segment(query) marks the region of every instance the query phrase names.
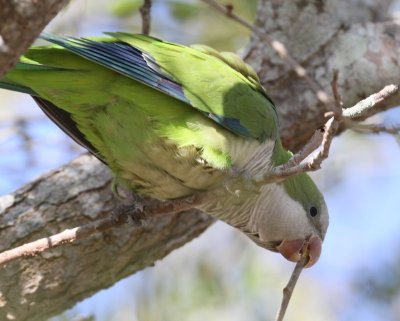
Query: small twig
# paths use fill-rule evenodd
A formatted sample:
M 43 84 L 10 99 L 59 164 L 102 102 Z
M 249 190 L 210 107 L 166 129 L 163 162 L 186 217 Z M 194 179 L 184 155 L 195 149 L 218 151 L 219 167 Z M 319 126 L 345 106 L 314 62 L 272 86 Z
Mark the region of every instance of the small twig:
M 302 257 L 296 265 L 292 273 L 288 283 L 284 289 L 283 290 L 283 295 L 280 307 L 277 314 L 275 321 L 282 321 L 284 317 L 293 292 L 297 282 L 304 267 L 307 264 L 308 260 L 308 255 L 307 253 L 303 253 Z
M 200 0 L 207 4 L 211 7 L 250 30 L 261 39 L 263 39 L 268 45 L 272 47 L 279 56 L 286 61 L 287 61 L 291 68 L 300 78 L 304 78 L 320 102 L 321 101 L 327 108 L 330 104 L 332 99 L 330 97 L 322 88 L 316 81 L 307 75 L 307 71 L 291 56 L 283 43 L 275 39 L 268 35 L 265 31 L 251 23 L 239 16 L 234 13 L 233 6 L 229 5 L 225 6 L 220 4 L 214 0 Z
M 343 117 L 349 119 L 367 118 L 381 111 L 377 106 L 378 106 L 391 97 L 399 93 L 399 85 L 391 84 L 386 86 L 381 90 L 360 101 L 355 105 L 349 108 L 345 108 L 343 111 Z
M 360 132 L 375 133 L 386 133 L 394 135 L 399 135 L 400 131 L 400 126 L 388 126 L 380 124 L 362 124 L 354 119 L 364 119 L 369 117 L 377 113 L 377 109 L 379 112 L 380 110 L 379 106 L 383 104 L 386 100 L 395 95 L 399 93 L 399 86 L 392 84 L 385 87 L 377 93 L 371 95 L 365 99 L 360 101 L 355 105 L 349 108 L 344 109 L 342 113 L 342 121 L 345 127 L 352 130 Z
M 194 208 L 198 204 L 206 197 L 205 193 L 199 193 L 182 199 L 162 202 L 152 200 L 147 204 L 141 206 L 137 204 L 129 205 L 123 205 L 115 209 L 109 217 L 78 227 L 72 229 L 68 229 L 54 235 L 34 241 L 0 253 L 0 266 L 18 258 L 32 256 L 34 256 L 46 250 L 57 247 L 64 244 L 73 243 L 79 240 L 87 239 L 98 232 L 103 232 L 109 229 L 123 224 L 128 222 L 132 222 L 137 226 L 143 220 L 147 218 L 159 215 L 174 213 Z
M 339 124 L 332 116 L 326 123 L 324 127 L 323 135 L 321 135 L 322 132 L 318 130 L 311 139 L 300 152 L 300 157 L 298 152 L 286 163 L 274 168 L 267 173 L 262 175 L 260 178 L 255 178 L 256 184 L 265 184 L 282 181 L 284 179 L 299 173 L 315 171 L 321 168 L 321 164 L 329 155 L 330 146 Z M 312 156 L 309 160 L 303 161 L 307 158 L 314 152 L 318 141 L 320 141 L 317 147 L 319 147 L 319 151 Z
M 322 143 L 323 139 L 323 130 L 317 130 L 302 149 L 299 152 L 295 154 L 285 163 L 272 169 L 269 173 L 263 174 L 259 177 L 255 176 L 255 181 L 259 184 L 265 184 L 282 181 L 284 179 L 295 174 L 306 169 L 301 167 L 308 165 L 305 163 L 301 164 L 305 159 L 311 155 Z
M 139 8 L 142 20 L 142 34 L 148 35 L 150 34 L 151 26 L 151 12 L 152 0 L 144 0 L 144 2 L 140 9 Z
M 289 53 L 283 43 L 271 37 L 262 29 L 249 22 L 245 19 L 235 14 L 233 5 L 221 5 L 215 0 L 200 0 L 207 4 L 218 12 L 235 21 L 253 32 L 253 34 L 264 40 L 268 45 L 272 47 L 279 56 L 286 61 L 299 77 L 304 78 L 318 99 L 324 104 L 326 108 L 332 110 L 332 116 L 335 116 L 336 120 L 346 124 L 346 119 L 365 119 L 385 109 L 385 100 L 400 93 L 399 85 L 392 84 L 387 86 L 380 91 L 359 102 L 352 107 L 348 108 L 342 110 L 342 104 L 338 89 L 337 82 L 338 72 L 334 70 L 334 79 L 332 80 L 333 104 L 332 99 L 315 80 L 308 76 L 306 71 Z M 393 132 L 394 130 L 382 126 L 380 132 Z
M 333 77 L 331 82 L 331 86 L 334 99 L 334 101 L 333 108 L 334 106 L 333 115 L 337 118 L 341 118 L 342 116 L 342 109 L 343 105 L 341 97 L 338 88 L 338 82 L 339 72 L 336 68 L 333 71 Z
M 282 166 L 282 170 L 286 170 L 287 169 L 295 166 L 298 165 L 308 157 L 320 146 L 323 140 L 323 130 L 316 130 L 312 137 L 310 138 L 306 144 L 298 153 L 294 154 L 292 158 L 286 163 L 280 166 Z
M 331 105 L 334 110 L 325 114 L 331 118 L 325 123 L 323 131 L 317 130 L 300 152 L 296 154 L 286 163 L 276 167 L 259 177 L 255 178 L 255 181 L 259 184 L 265 184 L 274 182 L 278 182 L 290 176 L 300 173 L 314 171 L 320 169 L 323 161 L 328 158 L 331 144 L 334 136 L 339 128 L 339 124 L 342 120 L 342 103 L 337 84 L 338 80 L 338 71 L 334 69 L 333 78 L 331 84 L 334 99 L 334 103 Z M 311 158 L 310 156 L 319 148 L 319 149 Z M 309 157 L 309 161 L 305 159 Z
M 377 134 L 381 133 L 385 133 L 393 135 L 399 135 L 400 133 L 400 126 L 389 126 L 381 124 L 365 124 L 353 121 L 349 119 L 345 119 L 344 122 L 346 128 L 357 132 L 366 133 L 373 133 Z
M 57 247 L 61 245 L 74 242 L 78 240 L 85 239 L 97 232 L 104 231 L 114 226 L 122 225 L 111 218 L 106 218 L 83 226 L 65 230 L 60 233 L 28 243 L 22 245 L 12 249 L 0 253 L 0 266 L 16 259 L 23 257 L 34 256 L 46 250 Z
M 331 143 L 339 127 L 342 122 L 348 129 L 361 130 L 377 133 L 383 132 L 395 135 L 399 135 L 400 127 L 398 126 L 389 127 L 381 125 L 360 124 L 352 120 L 352 118 L 364 117 L 372 113 L 375 106 L 382 104 L 385 100 L 398 93 L 399 88 L 395 85 L 386 86 L 378 92 L 361 101 L 352 107 L 345 109 L 342 108 L 342 103 L 340 94 L 338 88 L 338 71 L 334 70 L 333 77 L 331 85 L 334 101 L 331 105 L 333 110 L 324 114 L 330 119 L 325 123 L 322 138 L 321 131 L 317 130 L 301 151 L 297 153 L 286 163 L 274 168 L 267 173 L 264 173 L 254 179 L 257 184 L 266 184 L 281 181 L 286 178 L 293 175 L 304 172 L 314 171 L 320 168 L 322 163 L 328 156 Z M 318 152 L 315 151 L 319 148 Z
M 320 150 L 315 157 L 311 159 L 310 163 L 309 170 L 314 170 L 319 169 L 321 164 L 323 160 L 327 159 L 329 155 L 330 146 L 339 126 L 339 122 L 336 117 L 333 117 L 329 119 L 325 125 L 325 129 L 322 142 L 321 148 Z
M 87 316 L 83 316 L 79 315 L 77 316 L 73 319 L 70 321 L 94 321 L 96 320 L 95 316 L 91 315 Z

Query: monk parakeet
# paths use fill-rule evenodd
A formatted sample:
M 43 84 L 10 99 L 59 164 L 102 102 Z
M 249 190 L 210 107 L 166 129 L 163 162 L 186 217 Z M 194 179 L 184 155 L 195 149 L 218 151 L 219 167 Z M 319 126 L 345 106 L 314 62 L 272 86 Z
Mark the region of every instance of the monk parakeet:
M 292 155 L 282 147 L 278 132 L 278 117 L 273 103 L 262 86 L 254 70 L 233 53 L 219 52 L 207 46 L 197 45 L 189 47 L 160 40 L 152 37 L 118 32 L 99 38 L 73 38 L 45 34 L 41 36 L 53 45 L 30 48 L 15 67 L 0 82 L 0 87 L 30 94 L 46 114 L 71 137 L 110 167 L 118 184 L 141 194 L 163 200 L 179 199 L 204 191 L 213 191 L 198 208 L 244 232 L 257 244 L 267 249 L 281 252 L 288 260 L 299 261 L 301 249 L 307 240 L 309 248 L 309 267 L 317 261 L 328 224 L 328 212 L 323 196 L 309 176 L 302 173 L 271 184 L 262 184 L 254 180 L 256 176 L 288 161 Z

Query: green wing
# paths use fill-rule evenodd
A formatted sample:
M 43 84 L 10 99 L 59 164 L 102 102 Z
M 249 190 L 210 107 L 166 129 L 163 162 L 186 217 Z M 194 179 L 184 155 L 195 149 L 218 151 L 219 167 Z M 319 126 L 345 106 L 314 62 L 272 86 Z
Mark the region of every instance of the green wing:
M 209 118 L 238 135 L 263 141 L 268 138 L 275 139 L 277 134 L 277 115 L 273 104 L 266 94 L 259 82 L 255 72 L 237 56 L 231 53 L 219 53 L 206 46 L 192 48 L 166 42 L 147 36 L 122 33 L 106 33 L 114 38 L 107 39 L 67 38 L 44 34 L 43 38 L 61 46 L 83 57 L 163 92 L 195 108 Z
M 248 66 L 240 59 L 232 59 L 225 55 L 225 59 L 213 55 L 206 51 L 167 42 L 141 35 L 133 35 L 125 33 L 107 33 L 121 41 L 125 42 L 151 55 L 164 73 L 171 75 L 182 86 L 184 94 L 189 100 L 192 106 L 204 112 L 209 113 L 211 118 L 236 133 L 263 141 L 267 138 L 275 139 L 277 134 L 277 115 L 273 104 L 263 90 L 258 81 L 256 85 L 253 79 L 247 72 L 242 73 L 245 69 L 249 70 Z M 233 68 L 235 65 L 240 68 Z

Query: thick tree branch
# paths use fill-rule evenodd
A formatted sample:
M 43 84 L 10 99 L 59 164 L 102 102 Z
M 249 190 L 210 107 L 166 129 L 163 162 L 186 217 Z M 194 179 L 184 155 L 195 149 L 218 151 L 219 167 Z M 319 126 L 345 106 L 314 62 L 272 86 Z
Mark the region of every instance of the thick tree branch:
M 306 70 L 294 59 L 288 51 L 284 44 L 280 41 L 272 37 L 262 29 L 251 23 L 246 20 L 235 13 L 233 6 L 229 5 L 224 6 L 220 4 L 215 0 L 201 0 L 219 12 L 225 15 L 229 18 L 237 22 L 248 29 L 253 32 L 253 35 L 257 36 L 261 40 L 272 48 L 290 67 L 295 72 L 298 77 L 303 78 L 307 83 L 310 88 L 314 93 L 321 103 L 328 105 L 330 101 L 329 95 L 323 91 L 321 87 L 314 79 L 309 77 Z
M 340 73 L 339 89 L 345 106 L 351 106 L 372 93 L 379 91 L 384 84 L 400 84 L 400 25 L 394 22 L 368 22 L 383 20 L 385 11 L 381 9 L 388 6 L 392 1 L 365 4 L 362 0 L 343 1 L 337 0 L 328 1 L 310 2 L 296 0 L 279 4 L 269 1 L 260 1 L 257 13 L 257 25 L 272 37 L 280 40 L 291 54 L 307 71 L 308 76 L 316 80 L 326 92 L 330 92 L 330 76 L 333 69 L 338 69 Z M 291 67 L 282 59 L 275 52 L 269 45 L 256 35 L 247 49 L 247 61 L 255 68 L 268 92 L 276 104 L 280 119 L 282 140 L 285 146 L 294 151 L 298 150 L 314 134 L 314 129 L 322 126 L 326 120 L 324 115 L 327 110 L 325 105 L 320 103 L 306 82 L 290 71 Z M 400 105 L 400 93 L 398 92 L 380 106 L 381 111 Z
M 38 36 L 43 29 L 48 23 L 69 0 L 22 0 L 16 1 L 4 0 L 0 0 L 0 78 L 17 62 L 19 57 Z
M 72 229 L 67 229 L 62 232 L 30 242 L 0 253 L 0 267 L 10 262 L 19 258 L 33 256 L 43 253 L 45 251 L 64 245 L 91 238 L 97 233 L 106 231 L 128 223 L 134 228 L 140 228 L 150 219 L 158 217 L 177 213 L 194 209 L 198 204 L 206 199 L 207 194 L 204 192 L 188 196 L 185 198 L 167 201 L 160 201 L 148 199 L 146 201 L 135 198 L 132 204 L 126 205 L 120 205 L 106 217 Z M 133 228 L 132 233 L 136 233 Z
M 0 320 L 7 320 L 8 314 L 20 321 L 36 321 L 43 320 L 72 306 L 77 302 L 103 288 L 109 287 L 117 281 L 155 262 L 201 233 L 214 221 L 210 217 L 197 211 L 190 211 L 177 214 L 161 216 L 148 221 L 146 225 L 139 228 L 126 224 L 111 229 L 103 233 L 98 233 L 88 239 L 46 251 L 34 257 L 23 257 L 0 267 Z M 44 176 L 24 187 L 15 193 L 0 198 L 0 252 L 41 238 L 50 236 L 66 229 L 87 224 L 109 217 L 111 213 L 120 203 L 110 192 L 110 171 L 91 156 L 81 156 L 67 166 Z

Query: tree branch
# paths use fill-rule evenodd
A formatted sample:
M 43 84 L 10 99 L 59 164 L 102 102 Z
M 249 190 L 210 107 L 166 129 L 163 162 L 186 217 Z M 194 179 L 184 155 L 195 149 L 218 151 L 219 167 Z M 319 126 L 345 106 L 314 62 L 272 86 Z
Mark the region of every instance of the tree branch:
M 400 64 L 400 25 L 392 21 L 382 22 L 385 12 L 382 8 L 388 7 L 392 1 L 370 2 L 361 0 L 343 1 L 338 0 L 317 2 L 293 1 L 276 6 L 271 1 L 259 1 L 256 25 L 273 38 L 279 39 L 286 47 L 291 56 L 307 70 L 307 74 L 321 85 L 325 92 L 329 92 L 331 70 L 336 68 L 341 72 L 341 78 L 338 85 L 345 106 L 352 106 L 372 93 L 379 91 L 383 84 L 399 84 Z M 315 128 L 320 128 L 327 121 L 324 115 L 327 110 L 318 100 L 305 81 L 290 70 L 288 63 L 277 56 L 274 50 L 262 39 L 254 35 L 251 44 L 247 47 L 246 61 L 254 67 L 267 91 L 277 106 L 280 122 L 280 133 L 284 146 L 293 151 L 299 150 L 314 133 Z M 379 110 L 385 110 L 400 105 L 400 94 L 399 92 L 383 102 Z
M 148 35 L 150 34 L 151 26 L 151 11 L 152 1 L 150 0 L 144 0 L 144 2 L 141 8 L 140 7 L 140 12 L 142 20 L 142 34 Z
M 323 161 L 328 158 L 331 144 L 341 122 L 348 128 L 362 129 L 377 133 L 382 132 L 392 133 L 397 135 L 399 131 L 399 127 L 388 128 L 383 126 L 359 124 L 351 120 L 354 117 L 362 117 L 376 113 L 375 108 L 379 110 L 380 105 L 387 99 L 396 94 L 398 90 L 398 86 L 390 85 L 386 86 L 377 93 L 371 95 L 350 108 L 342 109 L 342 103 L 338 88 L 338 72 L 336 69 L 331 84 L 334 100 L 335 98 L 334 110 L 324 115 L 331 117 L 326 123 L 322 132 L 318 129 L 311 138 L 301 150 L 292 156 L 290 160 L 284 164 L 276 167 L 266 173 L 261 174 L 254 180 L 259 184 L 265 184 L 280 181 L 295 174 L 319 170 Z M 343 111 L 347 111 L 346 115 Z
M 308 76 L 306 69 L 302 66 L 292 57 L 284 44 L 280 41 L 268 35 L 265 31 L 251 23 L 234 13 L 234 9 L 232 5 L 220 5 L 217 1 L 213 0 L 200 0 L 206 3 L 217 11 L 225 15 L 229 18 L 237 22 L 254 33 L 252 34 L 255 35 L 262 40 L 272 48 L 282 59 L 288 63 L 292 70 L 294 70 L 298 77 L 303 78 L 307 83 L 310 88 L 314 93 L 321 103 L 328 106 L 330 104 L 331 100 L 328 94 L 324 92 L 320 85 L 313 79 Z
M 360 101 L 352 107 L 347 108 L 343 110 L 343 117 L 350 119 L 361 120 L 365 119 L 372 116 L 385 110 L 385 102 L 392 97 L 399 94 L 399 85 L 392 84 L 386 86 L 381 90 L 375 94 L 371 95 L 365 99 Z M 399 81 L 400 84 L 400 78 Z
M 72 306 L 77 302 L 129 275 L 150 265 L 203 232 L 214 220 L 208 216 L 193 210 L 177 214 L 165 215 L 149 220 L 145 226 L 137 227 L 124 224 L 94 235 L 89 239 L 78 241 L 71 245 L 51 249 L 33 257 L 23 257 L 8 263 L 0 268 L 0 295 L 1 301 L 0 320 L 7 320 L 7 315 L 15 315 L 15 320 L 28 321 L 39 321 L 61 312 Z M 120 202 L 114 198 L 110 190 L 111 178 L 108 169 L 91 156 L 83 155 L 66 166 L 44 176 L 22 188 L 13 194 L 0 197 L 0 252 L 78 226 L 90 225 L 98 220 L 107 220 Z
M 191 210 L 202 201 L 206 200 L 207 194 L 203 192 L 189 196 L 185 198 L 161 202 L 156 200 L 138 201 L 137 197 L 135 203 L 128 205 L 119 205 L 108 217 L 86 224 L 82 226 L 64 230 L 65 231 L 37 240 L 33 241 L 0 253 L 0 267 L 5 264 L 19 258 L 33 256 L 62 245 L 74 243 L 78 241 L 88 239 L 92 237 L 97 233 L 106 231 L 112 228 L 115 228 L 123 224 L 129 223 L 137 228 L 141 227 L 147 221 L 160 215 L 173 214 L 184 211 Z
M 283 290 L 283 294 L 281 304 L 276 317 L 275 321 L 283 321 L 289 303 L 295 287 L 302 271 L 308 259 L 307 256 L 303 255 L 302 257 L 297 263 L 292 273 L 288 283 Z
M 18 1 L 0 0 L 0 78 L 17 62 L 19 57 L 37 37 L 50 20 L 68 3 L 68 0 L 43 0 L 39 1 L 33 0 L 22 0 Z

